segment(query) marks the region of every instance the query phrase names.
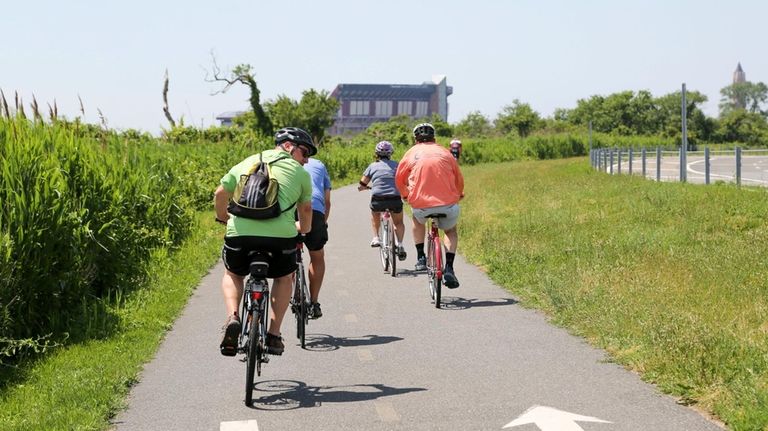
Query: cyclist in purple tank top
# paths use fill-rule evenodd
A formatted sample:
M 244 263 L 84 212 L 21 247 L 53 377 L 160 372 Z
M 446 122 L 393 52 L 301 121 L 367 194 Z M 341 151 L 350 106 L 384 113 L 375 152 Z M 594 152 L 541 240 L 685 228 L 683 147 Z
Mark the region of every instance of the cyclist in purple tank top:
M 373 232 L 373 238 L 371 242 L 371 247 L 380 247 L 381 240 L 378 235 L 381 212 L 389 209 L 392 215 L 392 220 L 395 226 L 396 250 L 399 260 L 404 261 L 407 255 L 402 244 L 404 234 L 403 213 L 403 205 L 401 197 L 395 185 L 395 174 L 397 170 L 398 162 L 390 159 L 394 149 L 389 141 L 381 141 L 376 145 L 375 150 L 376 161 L 370 164 L 364 172 L 359 183 L 358 190 L 371 189 L 372 193 L 370 207 L 372 212 L 371 221 Z

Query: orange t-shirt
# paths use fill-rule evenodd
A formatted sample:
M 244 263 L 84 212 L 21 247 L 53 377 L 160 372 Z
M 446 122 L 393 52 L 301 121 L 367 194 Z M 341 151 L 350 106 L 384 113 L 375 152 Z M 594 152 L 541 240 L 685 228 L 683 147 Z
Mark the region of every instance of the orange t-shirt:
M 407 151 L 399 163 L 395 178 L 396 186 L 403 198 L 408 200 L 412 208 L 428 208 L 458 203 L 463 194 L 464 180 L 456 160 L 446 148 L 433 142 L 416 144 Z

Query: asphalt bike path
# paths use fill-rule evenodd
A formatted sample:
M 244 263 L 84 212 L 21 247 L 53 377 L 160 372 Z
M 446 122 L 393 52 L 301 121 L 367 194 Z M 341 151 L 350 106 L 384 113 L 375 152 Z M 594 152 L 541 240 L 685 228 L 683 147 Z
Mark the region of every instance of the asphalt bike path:
M 325 316 L 307 325 L 307 350 L 302 350 L 295 335 L 295 320 L 289 310 L 282 326 L 286 351 L 265 364 L 254 388 L 252 407 L 244 406 L 245 364 L 238 359 L 220 355 L 218 347 L 225 311 L 219 287 L 223 268 L 219 262 L 202 281 L 153 360 L 147 364 L 128 398 L 129 407 L 113 420 L 115 430 L 261 430 L 518 430 L 522 431 L 635 430 L 696 431 L 722 428 L 640 380 L 638 376 L 609 361 L 605 353 L 549 323 L 541 313 L 523 308 L 516 298 L 490 281 L 484 273 L 457 256 L 455 268 L 462 286 L 454 290 L 443 289 L 443 309 L 436 309 L 429 299 L 426 273 L 413 271 L 415 254 L 408 221 L 405 243 L 409 258 L 399 263 L 397 279 L 382 271 L 377 249 L 370 248 L 369 192 L 358 192 L 353 185 L 332 191 L 332 209 L 329 224 L 330 241 L 326 247 L 327 272 L 320 299 Z

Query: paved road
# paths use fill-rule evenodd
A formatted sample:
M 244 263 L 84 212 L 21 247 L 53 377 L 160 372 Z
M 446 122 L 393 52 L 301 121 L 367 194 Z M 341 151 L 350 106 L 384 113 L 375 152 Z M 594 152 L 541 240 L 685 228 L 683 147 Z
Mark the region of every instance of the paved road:
M 438 311 L 428 301 L 425 275 L 408 270 L 415 262 L 411 240 L 407 241 L 409 256 L 397 280 L 381 272 L 376 251 L 369 247 L 367 195 L 349 186 L 333 192 L 333 210 L 330 222 L 331 242 L 327 245 L 328 270 L 321 300 L 325 316 L 308 327 L 308 349 L 298 347 L 292 319 L 285 321 L 286 352 L 266 365 L 254 391 L 255 404 L 250 408 L 243 405 L 245 364 L 218 354 L 219 331 L 225 313 L 218 288 L 223 266 L 217 265 L 203 280 L 152 362 L 148 364 L 129 397 L 129 407 L 113 421 L 118 431 L 149 430 L 471 430 L 537 430 L 658 430 L 673 431 L 717 430 L 722 428 L 642 382 L 636 375 L 608 361 L 605 354 L 559 328 L 553 327 L 540 313 L 522 308 L 515 298 L 489 280 L 485 274 L 458 257 L 456 268 L 463 286 L 445 293 L 448 306 Z
M 741 184 L 753 186 L 768 186 L 768 156 L 744 153 L 742 160 Z M 710 157 L 710 184 L 719 181 L 736 183 L 736 168 L 735 157 L 732 153 L 727 155 L 715 155 Z M 692 153 L 687 156 L 686 164 L 687 170 L 687 181 L 691 183 L 702 184 L 706 183 L 706 169 L 704 156 L 699 153 Z M 679 156 L 666 153 L 662 159 L 659 175 L 663 181 L 678 181 L 680 176 L 680 163 Z M 646 164 L 646 177 L 656 179 L 656 164 L 655 153 L 649 153 Z M 642 175 L 642 160 L 639 155 L 635 155 L 632 164 L 632 174 Z M 630 170 L 630 165 L 627 159 L 628 155 L 624 154 L 620 169 L 622 174 L 627 174 Z M 619 172 L 619 165 L 617 161 L 613 166 L 615 174 Z

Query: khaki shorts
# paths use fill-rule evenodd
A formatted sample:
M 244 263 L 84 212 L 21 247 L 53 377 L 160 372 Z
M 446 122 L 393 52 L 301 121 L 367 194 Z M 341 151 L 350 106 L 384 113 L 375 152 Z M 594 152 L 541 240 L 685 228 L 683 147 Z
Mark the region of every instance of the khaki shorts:
M 437 222 L 439 229 L 444 230 L 450 229 L 456 226 L 460 213 L 460 208 L 458 204 L 449 205 L 426 208 L 412 208 L 413 217 L 421 224 L 426 224 L 427 216 L 433 214 L 445 214 L 445 217 L 435 219 Z

